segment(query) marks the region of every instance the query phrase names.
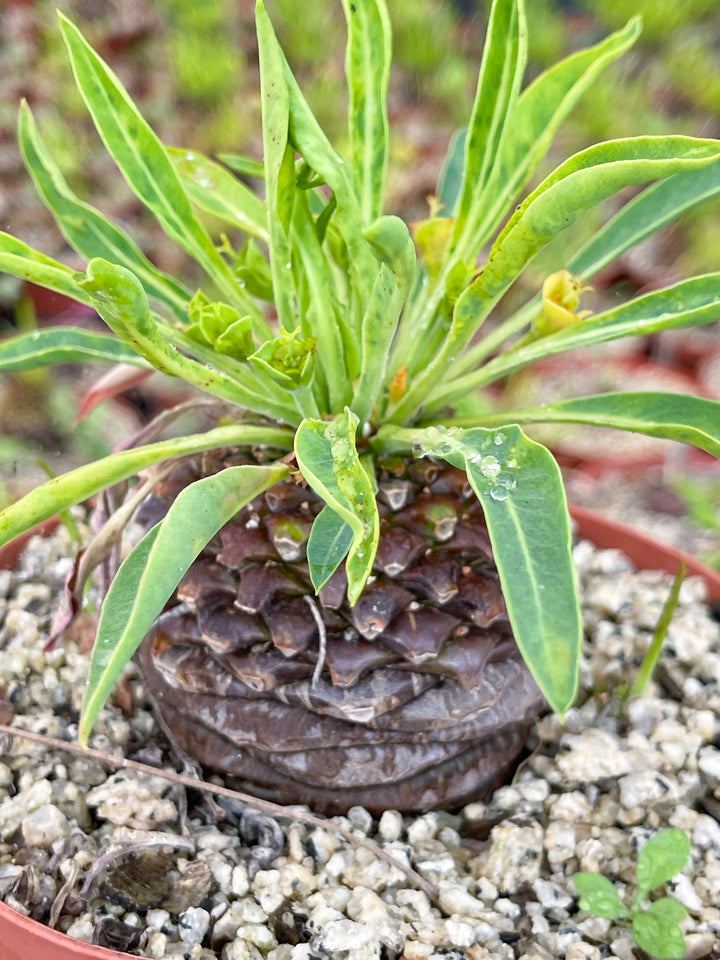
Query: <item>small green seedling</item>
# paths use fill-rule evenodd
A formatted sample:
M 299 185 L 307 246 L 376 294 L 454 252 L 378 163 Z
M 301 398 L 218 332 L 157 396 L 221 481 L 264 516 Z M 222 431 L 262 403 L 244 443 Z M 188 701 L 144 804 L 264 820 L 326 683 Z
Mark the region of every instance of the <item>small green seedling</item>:
M 599 873 L 581 872 L 574 876 L 575 887 L 580 894 L 579 908 L 600 917 L 630 920 L 633 937 L 638 946 L 647 953 L 662 960 L 677 960 L 685 955 L 685 940 L 679 924 L 686 915 L 686 908 L 674 898 L 665 897 L 652 901 L 645 909 L 641 906 L 650 892 L 665 883 L 684 868 L 690 852 L 689 836 L 681 829 L 668 829 L 661 832 L 647 842 L 639 853 L 637 869 L 637 889 L 630 908 L 623 903 L 611 881 Z

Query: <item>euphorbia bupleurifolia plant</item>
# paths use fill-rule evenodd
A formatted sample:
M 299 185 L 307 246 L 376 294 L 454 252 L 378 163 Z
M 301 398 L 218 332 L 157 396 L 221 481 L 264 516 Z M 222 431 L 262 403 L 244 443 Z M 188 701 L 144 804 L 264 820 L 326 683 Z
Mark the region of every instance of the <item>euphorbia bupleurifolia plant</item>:
M 65 327 L 16 336 L 0 344 L 0 369 L 15 370 L 59 362 L 101 361 L 159 370 L 217 399 L 216 420 L 208 431 L 157 440 L 117 452 L 41 485 L 0 514 L 0 542 L 7 542 L 48 516 L 139 474 L 146 532 L 118 569 L 103 605 L 81 722 L 83 742 L 125 664 L 141 644 L 141 666 L 166 724 L 186 749 L 267 795 L 332 807 L 357 802 L 415 808 L 458 802 L 485 790 L 512 762 L 540 700 L 528 670 L 552 708 L 563 714 L 576 695 L 582 631 L 568 512 L 559 468 L 548 449 L 525 436 L 523 424 L 570 421 L 680 440 L 720 454 L 720 404 L 696 396 L 625 392 L 565 399 L 539 408 L 496 411 L 483 390 L 546 356 L 615 339 L 712 322 L 720 316 L 720 272 L 686 280 L 592 315 L 579 308 L 583 287 L 609 262 L 692 207 L 720 194 L 720 141 L 677 136 L 632 138 L 600 143 L 571 156 L 522 198 L 562 121 L 604 68 L 630 47 L 640 30 L 637 20 L 591 48 L 574 53 L 521 90 L 527 56 L 523 0 L 494 0 L 469 126 L 452 143 L 429 219 L 411 226 L 383 209 L 389 137 L 386 101 L 390 64 L 390 23 L 384 0 L 342 0 L 347 23 L 348 151 L 344 157 L 327 141 L 294 79 L 262 2 L 257 5 L 264 159 L 226 156 L 219 160 L 161 144 L 113 73 L 65 17 L 59 18 L 78 86 L 103 141 L 132 190 L 202 272 L 200 290 L 158 270 L 122 229 L 75 195 L 43 143 L 27 104 L 20 110 L 20 141 L 29 173 L 68 241 L 88 265 L 78 273 L 7 234 L 0 235 L 0 269 L 92 305 L 111 331 L 103 333 Z M 650 183 L 566 262 L 559 262 L 535 298 L 506 319 L 491 318 L 497 303 L 541 249 L 595 206 L 624 188 Z M 207 212 L 233 229 L 218 245 L 202 222 Z M 264 201 L 244 183 L 253 178 L 264 183 Z

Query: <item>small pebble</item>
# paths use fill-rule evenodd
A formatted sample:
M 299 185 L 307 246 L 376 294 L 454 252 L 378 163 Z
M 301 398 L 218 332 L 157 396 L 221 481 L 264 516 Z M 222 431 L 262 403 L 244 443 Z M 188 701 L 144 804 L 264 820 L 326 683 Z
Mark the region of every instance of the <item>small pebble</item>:
M 190 907 L 181 914 L 178 921 L 178 928 L 180 936 L 183 942 L 190 945 L 201 943 L 209 928 L 210 916 L 207 910 L 199 907 Z
M 402 835 L 403 829 L 403 819 L 401 814 L 393 810 L 387 810 L 382 813 L 378 823 L 378 835 L 384 840 L 389 842 L 399 840 Z
M 67 817 L 55 806 L 51 804 L 44 804 L 24 818 L 21 826 L 23 838 L 27 844 L 42 848 L 49 848 L 58 841 L 63 839 L 69 835 L 71 827 Z

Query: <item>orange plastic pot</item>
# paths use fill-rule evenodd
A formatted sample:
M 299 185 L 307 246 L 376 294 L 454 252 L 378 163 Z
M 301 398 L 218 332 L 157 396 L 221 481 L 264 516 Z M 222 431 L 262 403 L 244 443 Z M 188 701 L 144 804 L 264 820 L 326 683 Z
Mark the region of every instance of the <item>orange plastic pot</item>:
M 128 960 L 128 954 L 93 945 L 70 937 L 17 912 L 0 901 L 0 954 L 4 960 Z

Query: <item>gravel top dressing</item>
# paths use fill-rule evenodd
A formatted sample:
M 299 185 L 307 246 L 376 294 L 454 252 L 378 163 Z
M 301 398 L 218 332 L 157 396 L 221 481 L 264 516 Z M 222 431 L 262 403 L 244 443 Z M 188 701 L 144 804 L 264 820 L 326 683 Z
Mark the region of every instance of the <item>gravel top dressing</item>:
M 580 909 L 572 878 L 579 871 L 600 871 L 611 879 L 627 904 L 633 897 L 638 849 L 661 828 L 684 829 L 693 843 L 688 865 L 664 890 L 685 905 L 686 958 L 717 958 L 720 935 L 720 628 L 703 602 L 700 582 L 685 582 L 654 681 L 622 711 L 617 690 L 634 679 L 670 589 L 670 579 L 656 573 L 634 573 L 624 556 L 579 542 L 574 553 L 582 584 L 587 638 L 578 704 L 561 724 L 556 715 L 542 717 L 530 739 L 530 754 L 513 778 L 486 803 L 474 803 L 457 812 L 406 817 L 389 810 L 376 821 L 360 806 L 321 827 L 284 818 L 278 822 L 226 797 L 215 800 L 159 776 L 108 768 L 92 758 L 53 750 L 18 737 L 5 737 L 0 765 L 0 897 L 13 907 L 78 938 L 150 958 L 181 957 L 191 960 L 464 960 L 592 960 L 641 957 L 626 923 L 590 916 Z M 62 528 L 52 539 L 32 541 L 16 572 L 0 571 L 0 721 L 74 743 L 87 665 L 75 639 L 42 651 L 70 561 L 66 533 Z M 179 769 L 131 671 L 95 729 L 91 746 L 169 770 Z M 435 903 L 401 871 L 366 847 L 348 843 L 333 830 L 340 826 L 376 843 L 400 863 L 413 868 L 438 892 Z

